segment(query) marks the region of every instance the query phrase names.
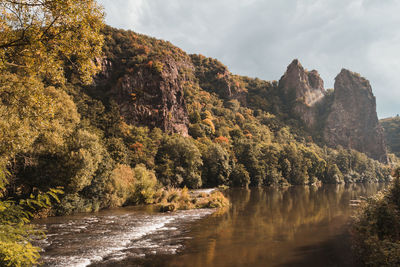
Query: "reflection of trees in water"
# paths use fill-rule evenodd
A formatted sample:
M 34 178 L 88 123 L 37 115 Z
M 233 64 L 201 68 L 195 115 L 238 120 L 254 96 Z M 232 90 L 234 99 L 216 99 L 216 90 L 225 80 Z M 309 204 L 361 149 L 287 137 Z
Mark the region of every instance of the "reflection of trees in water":
M 326 232 L 315 232 L 316 237 L 310 237 L 318 239 L 318 235 L 326 236 L 329 232 L 334 231 L 333 227 L 339 227 L 343 225 L 351 212 L 349 201 L 358 197 L 371 195 L 379 190 L 383 186 L 376 184 L 358 184 L 356 185 L 327 185 L 320 187 L 299 186 L 284 188 L 255 188 L 250 190 L 238 189 L 232 189 L 229 194 L 232 204 L 232 208 L 222 215 L 205 220 L 204 224 L 193 242 L 200 240 L 204 244 L 195 244 L 197 252 L 190 255 L 191 266 L 212 265 L 216 266 L 220 265 L 258 262 L 262 259 L 273 259 L 284 253 L 286 248 L 301 240 L 302 236 L 296 238 L 296 234 L 300 235 L 309 232 L 313 233 L 314 229 Z M 177 265 L 189 263 L 181 260 Z M 316 225 L 321 226 L 316 229 Z

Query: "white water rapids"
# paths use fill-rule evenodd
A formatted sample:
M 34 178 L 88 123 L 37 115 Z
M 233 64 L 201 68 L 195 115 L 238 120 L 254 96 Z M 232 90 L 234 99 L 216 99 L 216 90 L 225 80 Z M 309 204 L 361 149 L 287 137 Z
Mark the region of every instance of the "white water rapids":
M 73 216 L 49 218 L 35 222 L 46 231 L 46 239 L 38 243 L 43 249 L 42 256 L 43 266 L 63 266 L 74 267 L 87 266 L 94 263 L 99 264 L 123 259 L 127 257 L 143 257 L 147 255 L 162 254 L 175 254 L 181 247 L 190 223 L 214 212 L 208 209 L 180 211 L 169 213 L 150 212 L 133 208 L 123 208 L 92 214 L 85 214 Z

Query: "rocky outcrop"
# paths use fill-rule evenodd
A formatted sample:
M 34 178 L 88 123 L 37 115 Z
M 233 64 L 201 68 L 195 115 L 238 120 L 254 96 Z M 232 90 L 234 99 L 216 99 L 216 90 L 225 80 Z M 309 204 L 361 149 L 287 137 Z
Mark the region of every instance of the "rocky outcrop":
M 323 139 L 328 146 L 333 147 L 340 146 L 357 150 L 366 154 L 372 158 L 386 163 L 388 159 L 387 154 L 383 130 L 378 121 L 376 110 L 376 101 L 370 85 L 368 81 L 357 74 L 344 69 L 340 73 L 336 78 L 333 94 L 329 98 L 325 91 L 323 81 L 316 70 L 309 71 L 305 70 L 296 58 L 287 68 L 287 70 L 279 82 L 279 87 L 283 94 L 285 102 L 291 114 L 303 121 L 306 127 L 313 132 L 322 132 Z
M 182 86 L 183 80 L 179 75 L 179 69 L 188 66 L 187 62 L 178 62 L 171 59 L 162 62 L 162 70 L 158 71 L 150 67 L 141 68 L 135 72 L 126 74 L 121 77 L 113 89 L 114 97 L 120 108 L 121 115 L 124 117 L 126 121 L 132 124 L 149 126 L 151 128 L 158 127 L 167 132 L 178 132 L 185 136 L 188 136 L 188 116 Z
M 317 122 L 318 113 L 315 105 L 322 100 L 325 94 L 324 84 L 323 81 L 316 70 L 309 71 L 305 70 L 296 58 L 287 68 L 287 70 L 281 78 L 279 82 L 279 86 L 283 92 L 286 101 L 289 105 L 292 113 L 303 121 L 308 128 L 313 128 Z
M 328 145 L 333 146 L 341 145 L 346 148 L 351 148 L 365 153 L 372 158 L 383 162 L 387 162 L 387 153 L 384 139 L 383 130 L 378 121 L 376 110 L 376 100 L 373 94 L 369 81 L 357 74 L 343 68 L 335 80 L 334 100 L 325 123 L 325 127 L 323 132 L 324 138 Z
M 127 123 L 139 126 L 147 126 L 151 128 L 157 127 L 167 132 L 178 133 L 188 137 L 188 126 L 189 122 L 183 90 L 183 85 L 187 77 L 181 74 L 183 68 L 189 72 L 194 70 L 188 58 L 178 59 L 171 57 L 166 57 L 162 60 L 141 65 L 133 69 L 125 68 L 121 68 L 117 62 L 112 63 L 109 59 L 102 60 L 102 70 L 95 81 L 96 86 L 101 87 L 107 87 L 108 94 L 119 106 L 121 115 Z

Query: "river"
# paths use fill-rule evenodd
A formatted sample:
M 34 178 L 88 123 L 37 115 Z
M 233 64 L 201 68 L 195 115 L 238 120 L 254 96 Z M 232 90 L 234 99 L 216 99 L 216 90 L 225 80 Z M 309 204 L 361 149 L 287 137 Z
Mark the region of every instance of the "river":
M 47 238 L 39 244 L 44 248 L 42 255 L 44 266 L 214 266 L 354 266 L 348 236 L 348 222 L 354 208 L 349 201 L 370 196 L 387 186 L 383 184 L 353 184 L 351 185 L 326 185 L 319 187 L 297 186 L 281 188 L 230 189 L 226 193 L 232 204 L 229 209 L 216 211 L 212 210 L 193 210 L 162 214 L 155 211 L 150 207 L 131 207 L 108 210 L 96 213 L 43 219 L 34 222 L 47 232 Z

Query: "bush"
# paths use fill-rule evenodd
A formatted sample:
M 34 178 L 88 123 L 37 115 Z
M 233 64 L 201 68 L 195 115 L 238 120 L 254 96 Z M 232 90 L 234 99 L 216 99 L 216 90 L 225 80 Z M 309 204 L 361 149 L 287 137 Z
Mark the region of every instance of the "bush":
M 110 178 L 110 182 L 108 186 L 109 198 L 108 196 L 109 202 L 109 207 L 118 207 L 124 205 L 128 200 L 132 199 L 135 191 L 135 182 L 133 170 L 127 165 L 118 164 L 111 174 Z
M 160 196 L 157 200 L 159 209 L 162 212 L 168 212 L 178 210 L 184 210 L 198 208 L 220 208 L 229 206 L 229 200 L 219 191 L 214 191 L 210 194 L 203 193 L 199 194 L 192 192 L 190 193 L 188 189 L 185 186 L 183 189 L 171 188 L 163 189 L 159 192 Z
M 138 164 L 133 170 L 134 177 L 135 181 L 134 192 L 132 199 L 132 203 L 137 204 L 149 204 L 154 202 L 154 197 L 156 192 L 158 188 L 158 183 L 155 175 L 153 171 L 148 170 L 143 164 Z

